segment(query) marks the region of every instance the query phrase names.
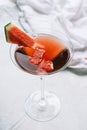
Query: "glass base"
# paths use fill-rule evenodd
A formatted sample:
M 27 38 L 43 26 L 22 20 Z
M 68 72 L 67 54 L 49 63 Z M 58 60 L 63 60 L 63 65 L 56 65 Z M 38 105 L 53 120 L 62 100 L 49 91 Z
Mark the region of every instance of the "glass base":
M 42 99 L 41 101 L 41 92 L 34 92 L 36 93 L 31 94 L 31 96 L 26 100 L 25 107 L 26 114 L 33 119 L 39 121 L 48 121 L 56 117 L 58 114 L 60 110 L 60 103 L 59 99 L 54 93 L 48 92 L 44 92 L 45 99 Z

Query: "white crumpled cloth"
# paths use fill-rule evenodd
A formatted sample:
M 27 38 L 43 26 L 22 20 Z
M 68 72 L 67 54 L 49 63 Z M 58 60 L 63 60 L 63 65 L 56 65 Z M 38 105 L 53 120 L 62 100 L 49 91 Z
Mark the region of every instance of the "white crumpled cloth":
M 60 31 L 64 33 L 70 38 L 73 45 L 74 53 L 72 60 L 68 67 L 76 71 L 76 72 L 87 73 L 87 0 L 16 0 L 16 3 L 19 9 L 20 9 L 19 18 L 20 23 L 25 30 L 27 32 L 31 34 L 33 33 L 44 32 L 52 33 Z

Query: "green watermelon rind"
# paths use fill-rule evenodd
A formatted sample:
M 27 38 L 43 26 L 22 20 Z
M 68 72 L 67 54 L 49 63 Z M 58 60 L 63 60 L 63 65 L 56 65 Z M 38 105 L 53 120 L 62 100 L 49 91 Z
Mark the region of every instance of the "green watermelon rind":
M 11 23 L 7 23 L 9 24 L 6 24 L 4 28 L 6 41 L 9 42 L 10 42 L 9 37 L 8 30 L 10 30 L 13 25 Z

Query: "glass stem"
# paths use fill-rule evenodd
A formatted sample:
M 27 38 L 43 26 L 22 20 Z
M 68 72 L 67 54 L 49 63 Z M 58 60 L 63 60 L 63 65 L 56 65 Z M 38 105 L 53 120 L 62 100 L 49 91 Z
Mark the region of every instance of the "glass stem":
M 41 100 L 44 100 L 45 99 L 44 92 L 44 84 L 45 86 L 44 81 L 44 77 L 42 76 L 40 77 L 41 83 Z

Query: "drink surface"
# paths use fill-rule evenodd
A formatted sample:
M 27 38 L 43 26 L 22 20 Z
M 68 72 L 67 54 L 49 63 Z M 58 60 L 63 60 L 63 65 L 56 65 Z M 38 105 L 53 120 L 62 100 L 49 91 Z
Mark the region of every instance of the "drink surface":
M 56 38 L 51 36 L 41 35 L 43 36 L 39 36 L 35 38 L 34 39 L 34 43 L 35 43 L 32 48 L 25 47 L 21 46 L 23 47 L 18 47 L 15 52 L 15 58 L 17 63 L 21 68 L 29 73 L 34 74 L 51 74 L 57 71 L 66 65 L 70 57 L 70 53 L 67 47 L 60 41 Z

